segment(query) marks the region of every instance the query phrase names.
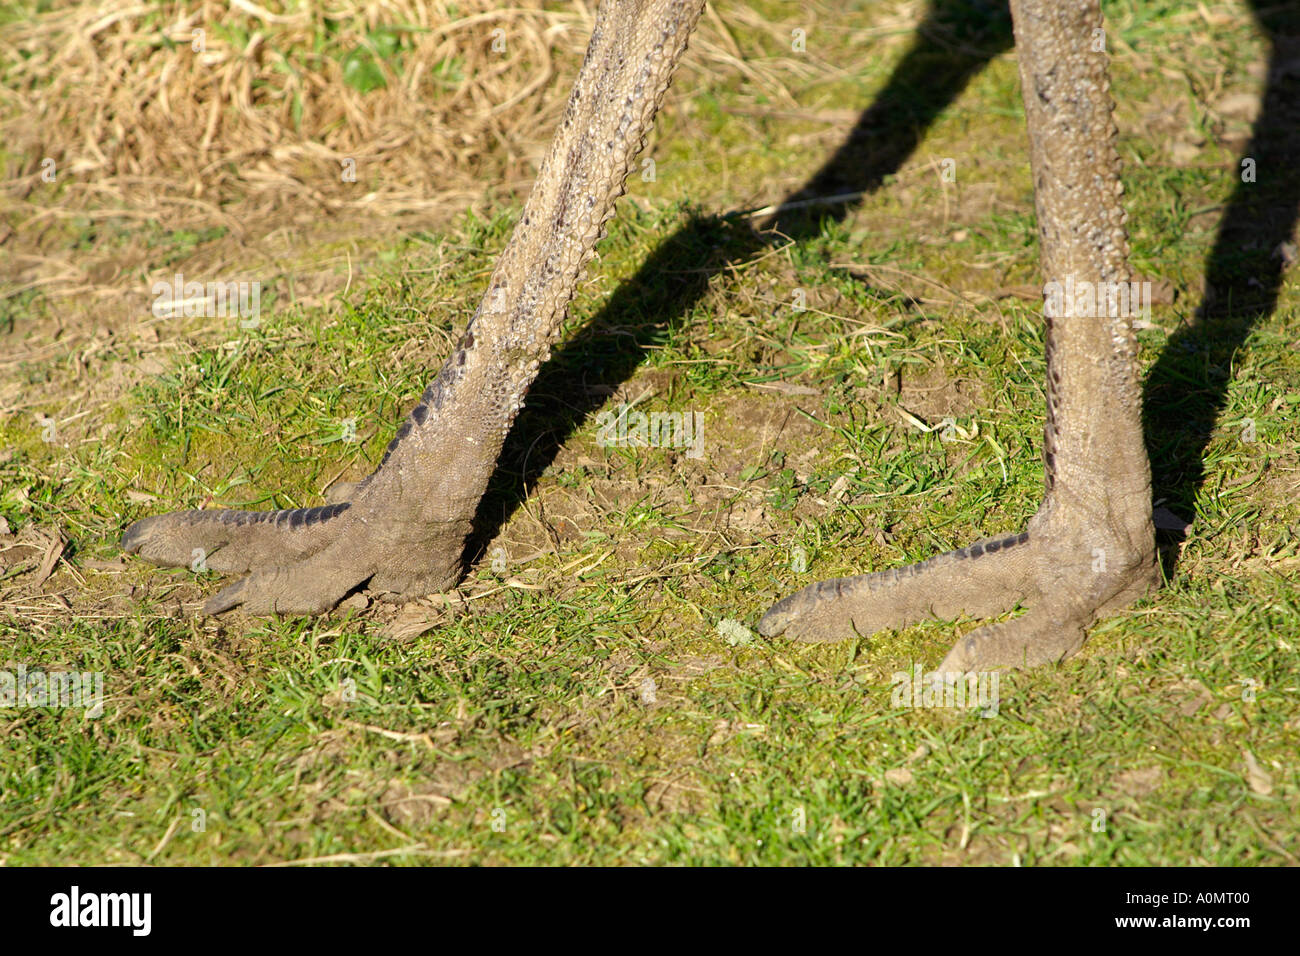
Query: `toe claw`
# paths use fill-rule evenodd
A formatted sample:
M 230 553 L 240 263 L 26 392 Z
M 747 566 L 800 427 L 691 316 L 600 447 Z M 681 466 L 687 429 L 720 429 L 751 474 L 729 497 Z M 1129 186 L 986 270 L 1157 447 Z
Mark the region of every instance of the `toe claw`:
M 765 637 L 773 637 L 778 635 L 785 629 L 792 619 L 791 605 L 794 594 L 773 605 L 760 620 L 757 627 L 759 634 Z
M 965 673 L 1006 668 L 1017 669 L 1030 668 L 1058 662 L 1074 654 L 1084 643 L 1091 614 L 1083 610 L 1051 610 L 1040 608 L 1030 610 L 1021 616 L 1005 622 L 983 626 L 967 634 L 952 647 L 938 668 L 939 672 L 954 672 Z
M 314 615 L 330 611 L 352 590 L 372 576 L 375 568 L 356 559 L 356 553 L 337 544 L 327 551 L 302 561 L 256 571 L 222 590 L 208 600 L 203 611 L 210 615 L 220 614 L 237 607 L 251 615 L 288 614 Z M 339 561 L 340 551 L 348 550 L 350 561 Z
M 129 554 L 134 554 L 142 547 L 148 535 L 148 524 L 156 518 L 144 518 L 131 524 L 123 534 L 120 540 L 120 546 L 123 551 Z
M 192 550 L 187 547 L 187 543 L 175 530 L 191 520 L 191 516 L 202 512 L 184 511 L 151 516 L 135 521 L 124 532 L 120 541 L 121 548 L 128 554 L 137 554 L 145 560 L 155 565 L 167 567 L 181 567 L 189 565 L 193 559 Z
M 218 615 L 230 610 L 243 603 L 244 599 L 242 595 L 249 578 L 244 578 L 224 588 L 205 602 L 203 609 L 203 614 L 211 616 Z
M 784 633 L 787 638 L 810 643 L 834 641 L 848 638 L 857 633 L 857 625 L 850 615 L 837 613 L 834 608 L 846 591 L 852 590 L 853 579 L 835 578 L 809 585 L 774 604 L 759 622 L 758 629 L 761 636 L 770 637 Z

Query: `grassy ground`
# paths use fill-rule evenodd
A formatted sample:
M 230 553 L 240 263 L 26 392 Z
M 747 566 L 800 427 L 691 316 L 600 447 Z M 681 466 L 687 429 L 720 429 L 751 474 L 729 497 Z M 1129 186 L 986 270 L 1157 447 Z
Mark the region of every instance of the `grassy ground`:
M 101 671 L 103 716 L 51 708 L 0 708 L 0 862 L 29 863 L 759 863 L 1292 864 L 1300 862 L 1299 460 L 1300 298 L 1295 281 L 1300 21 L 1281 6 L 1106 2 L 1135 266 L 1165 297 L 1141 333 L 1157 498 L 1191 528 L 1164 540 L 1167 585 L 1154 597 L 1097 625 L 1082 654 L 1062 667 L 1001 677 L 997 712 L 893 706 L 894 673 L 933 666 L 973 621 L 937 622 L 825 647 L 759 639 L 751 629 L 771 601 L 813 580 L 907 563 L 986 535 L 1020 530 L 1040 499 L 1043 359 L 1035 229 L 1010 25 L 994 4 L 720 4 L 689 55 L 639 174 L 570 318 L 570 333 L 535 387 L 481 512 L 470 574 L 457 593 L 397 609 L 356 604 L 328 619 L 203 619 L 196 610 L 214 575 L 153 570 L 119 557 L 114 541 L 131 519 L 174 507 L 315 505 L 331 483 L 365 475 L 473 310 L 519 206 L 518 193 L 388 225 L 336 208 L 337 222 L 297 224 L 260 192 L 265 229 L 132 216 L 129 200 L 89 212 L 72 186 L 31 185 L 0 222 L 14 255 L 0 308 L 0 669 Z M 149 315 L 147 290 L 173 275 L 262 282 L 262 322 Z M 702 415 L 702 452 L 598 445 L 597 415 L 625 403 Z M 542 139 L 485 140 L 477 168 L 504 170 L 539 151 Z M 772 220 L 755 211 L 795 194 L 863 196 Z M 37 235 L 32 206 L 80 207 Z M 11 185 L 36 166 L 9 153 Z M 555 52 L 557 76 L 574 68 L 576 49 Z M 1257 181 L 1241 183 L 1241 157 L 1258 160 Z M 575 31 L 587 21 L 571 7 L 553 7 Z M 806 30 L 806 51 L 791 51 L 791 30 Z

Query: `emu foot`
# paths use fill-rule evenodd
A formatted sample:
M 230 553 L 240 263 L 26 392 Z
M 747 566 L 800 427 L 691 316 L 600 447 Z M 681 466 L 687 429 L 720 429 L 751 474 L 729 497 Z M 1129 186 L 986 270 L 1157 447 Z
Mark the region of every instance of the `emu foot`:
M 1007 622 L 983 626 L 965 636 L 951 649 L 938 669 L 942 673 L 1004 668 L 1026 668 L 1064 660 L 1084 644 L 1087 626 L 1098 616 L 1136 601 L 1159 582 L 1149 518 L 1147 528 L 1129 540 L 1113 535 L 1106 544 L 1093 544 L 1077 534 L 1056 533 L 1043 522 L 1031 521 L 1029 532 L 983 541 L 902 569 L 825 581 L 810 585 L 774 605 L 760 621 L 759 632 L 766 636 L 784 635 L 805 641 L 831 641 L 907 625 L 930 618 L 993 617 L 1025 604 L 1027 613 Z
M 470 504 L 464 520 L 429 521 L 393 513 L 395 509 L 380 509 L 372 496 L 362 492 L 352 501 L 311 508 L 263 512 L 220 510 L 192 510 L 147 517 L 132 524 L 122 536 L 121 548 L 156 565 L 245 575 L 207 600 L 203 613 L 216 615 L 239 606 L 249 614 L 318 614 L 332 609 L 350 593 L 364 586 L 378 598 L 414 597 L 446 590 L 455 585 L 463 574 L 462 553 L 473 510 Z

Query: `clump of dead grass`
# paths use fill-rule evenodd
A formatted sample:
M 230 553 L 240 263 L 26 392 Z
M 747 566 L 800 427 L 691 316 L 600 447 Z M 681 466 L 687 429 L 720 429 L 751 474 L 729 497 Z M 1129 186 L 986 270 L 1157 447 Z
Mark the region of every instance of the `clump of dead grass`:
M 485 184 L 519 185 L 562 107 L 568 84 L 555 83 L 558 60 L 578 61 L 590 29 L 590 12 L 580 3 L 567 10 L 543 10 L 539 0 L 520 0 L 504 8 L 490 0 L 335 0 L 331 4 L 231 2 L 127 4 L 109 0 L 66 5 L 7 27 L 0 129 L 9 152 L 3 189 L 9 201 L 32 202 L 50 159 L 64 186 L 55 205 L 43 189 L 32 217 L 81 215 L 110 208 L 114 215 L 165 219 L 173 229 L 221 224 L 239 236 L 260 217 L 287 205 L 310 217 L 356 213 L 385 216 L 434 208 L 483 194 Z M 344 174 L 355 163 L 355 183 Z
M 199 1 L 55 0 L 52 10 L 28 0 L 25 19 L 11 13 L 0 19 L 0 157 L 0 243 L 12 253 L 0 274 L 5 298 L 35 288 L 45 296 L 116 295 L 114 280 L 147 266 L 148 250 L 105 256 L 97 224 L 111 222 L 118 233 L 136 223 L 166 232 L 223 235 L 240 247 L 286 228 L 299 232 L 352 223 L 436 225 L 467 208 L 526 191 L 564 104 L 591 30 L 596 2 L 581 0 L 560 7 L 535 0 L 263 0 Z M 786 64 L 746 57 L 717 13 L 710 10 L 692 45 L 696 69 L 736 72 L 782 101 L 791 99 L 778 78 Z

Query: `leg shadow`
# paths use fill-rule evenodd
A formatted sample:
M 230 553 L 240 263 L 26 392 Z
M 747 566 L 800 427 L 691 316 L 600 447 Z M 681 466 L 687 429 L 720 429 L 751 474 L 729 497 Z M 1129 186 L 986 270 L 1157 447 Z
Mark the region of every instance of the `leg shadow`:
M 529 392 L 527 404 L 513 426 L 494 477 L 479 508 L 466 550 L 466 561 L 476 560 L 525 498 L 567 440 L 639 366 L 652 346 L 666 342 L 673 329 L 681 325 L 706 293 L 711 278 L 762 253 L 777 233 L 799 242 L 818 235 L 824 219 L 841 220 L 859 203 L 856 198 L 825 205 L 809 205 L 806 200 L 873 192 L 908 159 L 935 120 L 990 60 L 1012 46 L 1011 20 L 1005 0 L 934 0 L 912 45 L 872 105 L 862 113 L 845 142 L 805 184 L 782 202 L 766 233 L 760 234 L 748 222 L 717 217 L 695 217 L 658 247 L 633 278 L 622 284 L 596 317 L 553 354 Z
M 1300 203 L 1300 35 L 1300 5 L 1252 0 L 1256 18 L 1271 40 L 1267 86 L 1261 110 L 1241 159 L 1253 161 L 1254 182 L 1243 180 L 1244 166 L 1224 172 L 1237 180 L 1206 265 L 1204 298 L 1190 323 L 1174 332 L 1145 380 L 1144 425 L 1156 499 L 1165 498 L 1173 511 L 1190 520 L 1205 477 L 1204 455 L 1226 402 L 1231 365 L 1251 332 L 1275 311 L 1283 278 L 1284 260 L 1278 253 L 1279 246 L 1293 239 Z M 1167 576 L 1174 572 L 1180 549 L 1177 544 L 1163 551 Z

